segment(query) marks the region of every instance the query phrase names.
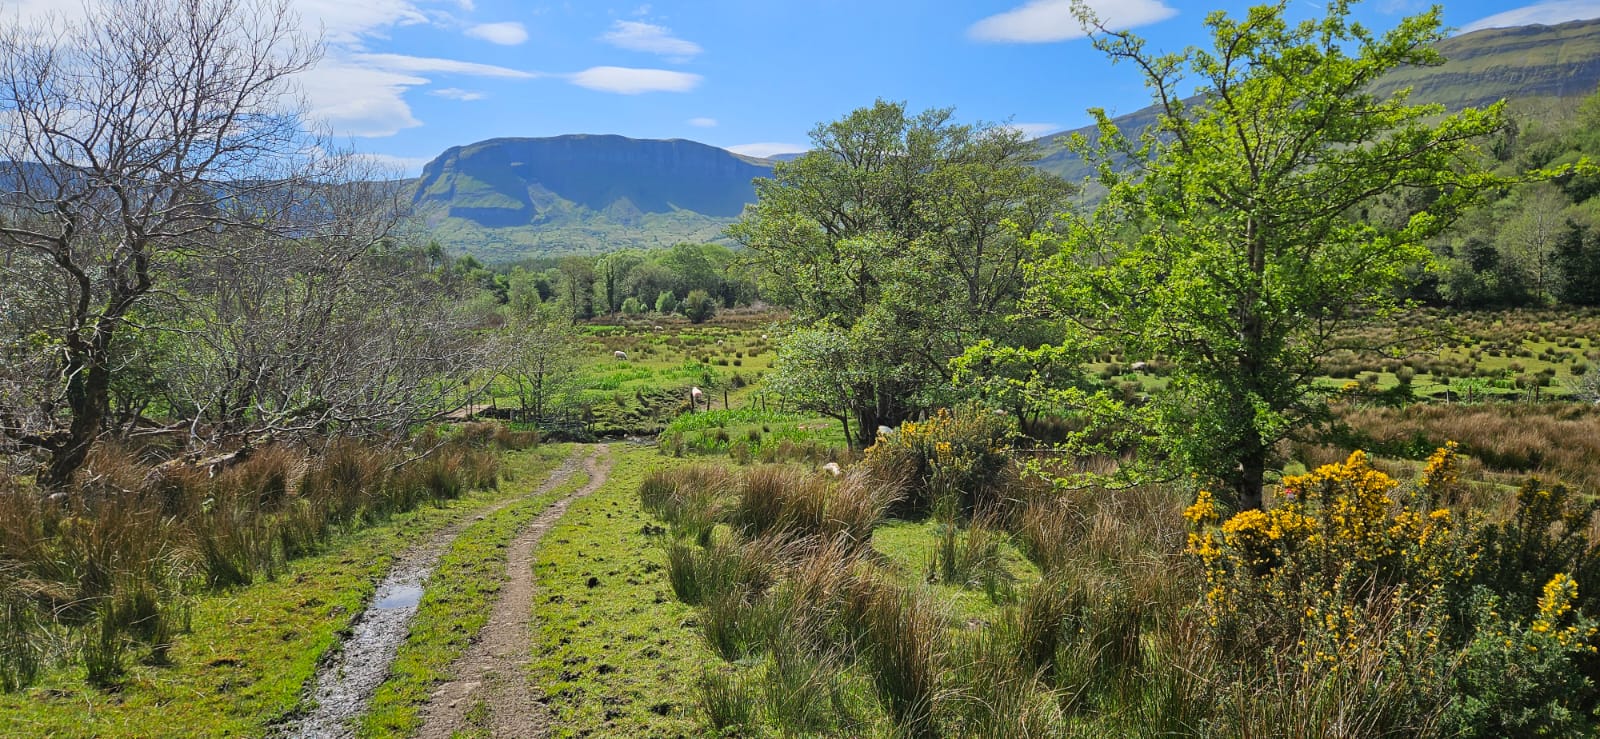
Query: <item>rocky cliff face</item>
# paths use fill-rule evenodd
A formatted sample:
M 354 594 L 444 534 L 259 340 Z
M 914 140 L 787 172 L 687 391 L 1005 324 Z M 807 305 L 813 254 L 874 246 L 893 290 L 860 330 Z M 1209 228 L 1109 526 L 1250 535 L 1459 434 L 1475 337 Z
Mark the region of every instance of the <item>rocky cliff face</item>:
M 598 219 L 623 225 L 636 224 L 648 214 L 689 213 L 720 220 L 736 218 L 745 204 L 754 201 L 753 179 L 770 175 L 770 163 L 742 158 L 725 150 L 685 140 L 640 140 L 608 135 L 571 135 L 554 137 L 494 139 L 448 150 L 425 166 L 415 194 L 415 206 L 432 221 L 458 218 L 488 228 L 566 224 Z

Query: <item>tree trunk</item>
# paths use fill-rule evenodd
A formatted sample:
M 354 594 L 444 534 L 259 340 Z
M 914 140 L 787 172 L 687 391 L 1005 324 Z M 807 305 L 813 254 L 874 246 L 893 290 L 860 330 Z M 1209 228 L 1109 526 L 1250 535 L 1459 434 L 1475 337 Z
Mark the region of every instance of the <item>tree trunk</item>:
M 65 437 L 51 452 L 48 464 L 41 472 L 37 482 L 46 489 L 60 489 L 70 484 L 77 470 L 82 467 L 100 430 L 109 401 L 110 374 L 105 369 L 95 366 L 91 360 L 75 357 L 67 365 L 71 373 L 66 395 L 71 421 Z
M 1268 451 L 1255 430 L 1250 428 L 1240 448 L 1238 477 L 1234 480 L 1238 511 L 1263 508 L 1263 495 L 1264 479 L 1268 458 Z

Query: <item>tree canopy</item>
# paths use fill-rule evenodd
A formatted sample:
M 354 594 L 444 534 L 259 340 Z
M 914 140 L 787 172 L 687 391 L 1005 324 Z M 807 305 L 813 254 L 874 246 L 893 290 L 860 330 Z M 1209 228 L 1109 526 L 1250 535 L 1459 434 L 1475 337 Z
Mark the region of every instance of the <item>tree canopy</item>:
M 948 108 L 908 114 L 904 104 L 881 101 L 811 131 L 812 151 L 791 162 L 776 164 L 772 179 L 757 181 L 757 202 L 728 233 L 748 249 L 748 261 L 759 274 L 763 297 L 792 310 L 795 323 L 807 330 L 835 335 L 807 339 L 846 363 L 836 369 L 854 378 L 852 388 L 794 399 L 836 417 L 855 420 L 854 442 L 869 444 L 879 424 L 895 424 L 949 397 L 950 360 L 982 337 L 1006 337 L 1012 330 L 1003 320 L 1025 292 L 1024 262 L 1031 254 L 1028 236 L 1049 226 L 1066 204 L 1070 189 L 1063 181 L 1030 166 L 1036 155 L 1033 146 L 1014 127 L 955 123 Z M 802 362 L 780 364 L 779 372 L 804 372 Z M 790 389 L 817 386 L 791 377 Z
M 1135 35 L 1098 27 L 1084 5 L 1078 6 L 1098 46 L 1114 60 L 1139 68 L 1160 111 L 1154 127 L 1129 138 L 1097 110 L 1099 140 L 1076 144 L 1096 161 L 1107 196 L 1092 216 L 1074 220 L 1059 252 L 1035 264 L 1041 302 L 1068 327 L 1063 345 L 1090 352 L 1114 344 L 1135 357 L 1168 359 L 1176 365 L 1168 387 L 1140 409 L 1121 408 L 1120 419 L 1145 430 L 1181 469 L 1227 484 L 1240 506 L 1257 508 L 1276 442 L 1325 413 L 1324 398 L 1313 383 L 1319 360 L 1338 347 L 1338 327 L 1394 309 L 1406 274 L 1431 258 L 1425 244 L 1498 179 L 1482 170 L 1478 142 L 1503 127 L 1502 105 L 1444 115 L 1438 106 L 1409 104 L 1405 91 L 1383 99 L 1366 92 L 1373 81 L 1397 66 L 1438 63 L 1431 45 L 1442 37 L 1438 9 L 1407 18 L 1386 34 L 1376 35 L 1348 19 L 1349 3 L 1335 0 L 1322 18 L 1293 24 L 1285 19 L 1285 3 L 1255 7 L 1240 19 L 1216 11 L 1207 18 L 1212 48 L 1156 55 Z M 1389 224 L 1362 217 L 1379 199 L 1405 192 L 1426 193 Z

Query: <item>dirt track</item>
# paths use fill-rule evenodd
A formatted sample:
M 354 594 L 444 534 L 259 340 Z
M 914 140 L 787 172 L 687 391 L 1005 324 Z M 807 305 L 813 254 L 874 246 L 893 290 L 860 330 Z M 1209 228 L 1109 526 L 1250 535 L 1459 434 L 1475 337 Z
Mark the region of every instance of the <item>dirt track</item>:
M 538 737 L 548 735 L 549 719 L 548 709 L 538 700 L 525 669 L 531 655 L 533 598 L 536 587 L 533 570 L 534 555 L 542 538 L 565 513 L 572 502 L 597 490 L 607 479 L 611 464 L 607 447 L 601 445 L 584 463 L 590 479 L 585 486 L 549 506 L 512 541 L 508 550 L 506 578 L 488 621 L 468 650 L 451 668 L 452 679 L 437 688 L 421 711 L 423 726 L 418 735 L 425 739 L 448 739 L 456 732 L 474 728 L 486 729 L 494 737 Z M 473 712 L 475 727 L 468 727 L 468 711 Z
M 285 737 L 340 739 L 353 736 L 353 721 L 365 712 L 371 697 L 386 678 L 400 644 L 405 640 L 425 583 L 452 542 L 466 527 L 526 497 L 544 494 L 560 486 L 577 471 L 583 448 L 576 449 L 538 488 L 473 512 L 400 555 L 386 577 L 380 582 L 368 607 L 352 621 L 352 632 L 337 654 L 319 668 L 313 691 L 314 705 L 308 713 L 290 722 L 274 735 Z M 603 446 L 583 463 L 589 468 L 591 483 L 579 492 L 594 489 L 595 459 L 605 451 Z M 573 495 L 557 503 L 563 511 Z M 546 519 L 548 509 L 534 524 Z

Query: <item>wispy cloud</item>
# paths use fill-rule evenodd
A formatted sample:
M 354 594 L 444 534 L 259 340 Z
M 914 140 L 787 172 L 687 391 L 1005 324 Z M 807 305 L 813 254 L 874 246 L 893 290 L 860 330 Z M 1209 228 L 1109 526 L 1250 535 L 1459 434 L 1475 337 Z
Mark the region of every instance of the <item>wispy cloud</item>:
M 686 61 L 703 52 L 702 47 L 695 43 L 674 36 L 670 28 L 638 21 L 616 20 L 612 26 L 600 39 L 620 48 L 665 56 L 675 61 Z
M 384 53 L 359 53 L 351 56 L 357 61 L 382 69 L 415 73 L 441 73 L 512 79 L 532 79 L 545 76 L 539 73 L 486 64 L 451 59 Z
M 968 36 L 974 40 L 993 43 L 1049 43 L 1085 37 L 1087 34 L 1073 12 L 1071 0 L 1031 0 L 1017 8 L 981 19 L 968 28 Z M 1158 22 L 1175 16 L 1178 11 L 1159 0 L 1088 0 L 1087 5 L 1107 28 L 1118 30 L 1132 28 Z
M 379 170 L 378 174 L 382 176 L 397 177 L 416 177 L 428 162 L 432 161 L 433 157 L 410 157 L 378 153 L 366 153 L 359 156 L 370 165 Z
M 687 92 L 694 89 L 702 79 L 699 75 L 668 70 L 600 66 L 581 71 L 568 77 L 573 84 L 593 90 L 623 94 L 637 94 L 651 92 Z
M 459 101 L 474 101 L 483 99 L 485 97 L 484 93 L 466 90 L 459 88 L 450 87 L 437 89 L 430 91 L 431 95 Z
M 1033 122 L 1035 123 L 1010 123 L 1005 126 L 1018 131 L 1026 138 L 1031 139 L 1062 131 L 1063 127 L 1059 124 L 1053 123 Z
M 751 143 L 725 147 L 728 151 L 744 155 L 765 158 L 781 154 L 800 153 L 807 151 L 809 147 L 801 144 L 770 142 Z
M 462 75 L 508 79 L 533 79 L 542 74 L 465 61 L 370 52 L 373 43 L 387 39 L 395 29 L 424 25 L 455 31 L 465 25 L 448 11 L 456 8 L 470 12 L 475 8 L 473 0 L 289 0 L 290 9 L 299 18 L 300 27 L 311 37 L 321 36 L 327 50 L 319 65 L 296 76 L 295 81 L 303 88 L 311 117 L 340 136 L 381 137 L 422 125 L 404 99 L 410 89 L 433 82 L 426 75 Z M 118 0 L 89 0 L 66 2 L 59 0 L 0 0 L 0 13 L 30 22 L 52 17 L 68 20 L 81 19 L 88 8 Z M 500 43 L 512 39 L 511 28 L 498 29 Z M 520 24 L 487 24 L 496 27 Z
M 464 31 L 467 35 L 501 45 L 512 46 L 521 44 L 528 39 L 528 34 L 523 24 L 516 22 L 500 22 L 475 25 Z
M 696 117 L 688 120 L 687 123 L 692 126 L 706 128 L 714 127 L 718 125 L 718 121 L 716 119 L 707 117 Z
M 308 100 L 312 117 L 325 123 L 341 135 L 360 137 L 381 137 L 394 135 L 402 130 L 422 125 L 413 115 L 403 96 L 410 87 L 427 84 L 427 79 L 404 73 L 382 70 L 337 60 L 326 60 L 314 69 L 299 75 L 299 80 Z
M 1460 34 L 1490 28 L 1498 28 L 1537 24 L 1553 25 L 1570 21 L 1600 18 L 1600 0 L 1552 0 L 1504 11 L 1467 24 L 1460 29 Z

